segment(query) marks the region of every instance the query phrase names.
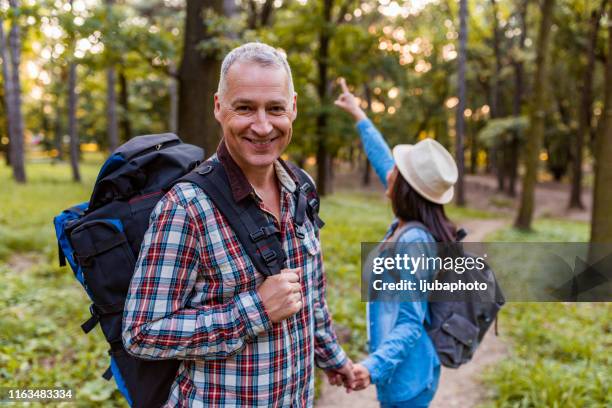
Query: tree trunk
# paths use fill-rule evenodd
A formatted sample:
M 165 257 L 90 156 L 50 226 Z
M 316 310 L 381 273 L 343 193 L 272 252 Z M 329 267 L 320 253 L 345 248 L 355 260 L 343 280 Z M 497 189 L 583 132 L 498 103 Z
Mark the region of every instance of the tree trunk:
M 116 81 L 116 71 L 114 63 L 111 55 L 111 60 L 109 65 L 107 68 L 107 103 L 106 110 L 107 116 L 106 120 L 107 130 L 107 142 L 109 151 L 112 152 L 118 147 L 119 143 L 117 112 Z M 106 0 L 106 6 L 108 11 L 109 17 L 108 21 L 112 21 L 112 8 L 115 0 Z M 112 23 L 109 23 L 108 29 L 113 31 Z
M 13 12 L 13 18 L 9 34 L 8 41 L 10 56 L 10 60 L 6 58 L 6 51 L 4 51 L 3 60 L 3 66 L 11 67 L 5 71 L 7 75 L 5 79 L 10 77 L 5 86 L 5 92 L 7 96 L 7 108 L 9 127 L 10 153 L 10 162 L 13 169 L 13 178 L 19 183 L 26 183 L 25 163 L 24 128 L 22 111 L 21 106 L 21 95 L 20 74 L 19 70 L 21 55 L 21 47 L 20 30 L 18 18 L 20 5 L 18 0 L 9 0 L 9 4 Z
M 178 127 L 177 121 L 178 119 L 178 108 L 179 102 L 178 87 L 177 80 L 175 76 L 175 67 L 172 62 L 170 66 L 171 77 L 169 78 L 169 82 L 168 89 L 170 105 L 168 123 L 168 127 L 171 133 L 177 133 Z
M 507 187 L 507 192 L 509 196 L 516 197 L 516 182 L 518 177 L 519 153 L 519 135 L 517 131 L 513 131 L 511 137 L 509 154 L 510 156 L 509 181 Z M 516 118 L 521 115 L 521 110 L 523 101 L 524 89 L 524 69 L 523 62 L 519 60 L 514 62 L 515 93 L 513 100 L 513 114 Z M 527 26 L 526 22 L 527 4 L 527 0 L 523 0 L 520 4 L 518 15 L 521 32 L 519 39 L 519 49 L 524 51 Z
M 515 223 L 516 228 L 530 231 L 532 222 L 534 209 L 535 189 L 537 178 L 539 155 L 544 135 L 545 105 L 546 101 L 549 39 L 554 5 L 555 0 L 544 0 L 541 13 L 541 17 L 536 52 L 536 69 L 534 81 L 534 88 L 530 108 L 530 123 L 528 140 L 526 144 L 525 155 L 526 172 L 523 178 L 523 183 L 520 206 Z
M 120 122 L 120 127 L 122 131 L 121 139 L 124 143 L 131 138 L 132 134 L 131 123 L 129 117 L 129 91 L 128 87 L 127 78 L 123 69 L 119 69 L 119 84 L 120 90 L 119 99 L 119 103 L 121 107 Z
M 80 143 L 77 130 L 76 109 L 77 100 L 76 91 L 76 64 L 72 61 L 69 66 L 68 83 L 68 129 L 70 141 L 70 158 L 73 180 L 80 183 L 81 179 L 78 162 L 79 158 Z
M 499 79 L 502 67 L 501 60 L 500 37 L 499 23 L 497 14 L 498 14 L 497 0 L 490 0 L 492 12 L 493 32 L 493 48 L 495 59 L 495 68 L 493 73 L 493 77 L 491 89 L 491 118 L 496 118 L 504 116 L 500 111 L 499 97 L 500 93 Z M 498 141 L 494 149 L 495 153 L 495 158 L 496 172 L 498 184 L 498 191 L 504 191 L 506 176 L 505 168 L 506 158 L 506 151 L 504 143 Z
M 13 89 L 12 82 L 12 78 L 9 71 L 10 62 L 8 58 L 8 53 L 6 49 L 6 39 L 4 33 L 4 22 L 0 14 L 0 57 L 2 61 L 2 68 L 4 99 L 5 114 L 7 129 L 7 135 L 9 139 L 9 143 L 6 147 L 7 151 L 6 158 L 7 165 L 11 165 L 11 145 L 10 140 L 13 136 L 14 132 L 13 127 L 14 122 L 10 119 L 14 116 L 12 112 L 13 108 L 13 100 L 12 95 Z
M 110 152 L 112 152 L 118 147 L 119 143 L 117 112 L 116 105 L 117 107 L 117 100 L 115 87 L 116 83 L 116 74 L 115 67 L 113 66 L 107 68 L 107 125 L 108 147 Z
M 596 159 L 593 202 L 593 208 L 591 222 L 591 243 L 612 243 L 612 217 L 610 217 L 610 210 L 612 206 L 612 172 L 612 63 L 611 55 L 612 49 L 612 25 L 608 24 L 608 56 L 605 69 L 605 85 L 603 122 L 596 143 Z M 612 3 L 607 11 L 612 15 Z M 591 251 L 591 263 L 596 254 Z
M 456 113 L 456 156 L 458 171 L 458 179 L 455 187 L 456 199 L 457 206 L 465 206 L 464 183 L 464 149 L 463 151 L 465 127 L 464 113 L 466 105 L 466 82 L 465 78 L 466 62 L 467 26 L 467 18 L 468 14 L 467 7 L 467 0 L 460 0 L 460 5 L 459 16 L 460 20 L 459 43 L 458 74 L 458 97 L 459 101 Z
M 319 47 L 317 57 L 318 77 L 317 90 L 320 107 L 325 106 L 328 102 L 328 56 L 329 52 L 331 15 L 333 4 L 333 0 L 323 0 L 323 22 L 319 36 Z M 317 190 L 322 197 L 328 193 L 329 171 L 328 167 L 329 161 L 329 154 L 327 150 L 326 142 L 327 122 L 328 114 L 325 109 L 320 109 L 317 115 L 316 123 L 317 145 L 317 151 L 316 155 L 317 165 Z
M 217 90 L 220 68 L 220 55 L 214 54 L 205 55 L 198 49 L 199 43 L 211 37 L 204 23 L 203 16 L 205 10 L 210 9 L 219 15 L 223 15 L 224 9 L 224 0 L 191 0 L 187 2 L 183 56 L 179 70 L 179 96 L 178 133 L 183 141 L 203 147 L 207 156 L 214 153 L 220 138 L 219 126 L 214 117 L 214 95 Z
M 587 64 L 583 72 L 582 91 L 579 118 L 579 129 L 574 138 L 571 188 L 568 208 L 584 209 L 581 197 L 582 189 L 582 178 L 583 174 L 582 169 L 583 160 L 582 160 L 584 140 L 589 138 L 591 127 L 593 96 L 593 79 L 595 67 L 595 54 L 601 15 L 608 0 L 604 0 L 600 8 L 592 12 L 590 23 L 590 39 L 586 50 Z

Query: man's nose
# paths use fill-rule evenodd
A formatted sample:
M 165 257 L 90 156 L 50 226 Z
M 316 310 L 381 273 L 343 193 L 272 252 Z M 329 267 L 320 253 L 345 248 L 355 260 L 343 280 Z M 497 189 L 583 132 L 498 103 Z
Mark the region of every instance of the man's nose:
M 251 126 L 252 131 L 259 136 L 266 136 L 272 132 L 273 127 L 271 123 L 265 110 L 258 110 L 254 121 Z

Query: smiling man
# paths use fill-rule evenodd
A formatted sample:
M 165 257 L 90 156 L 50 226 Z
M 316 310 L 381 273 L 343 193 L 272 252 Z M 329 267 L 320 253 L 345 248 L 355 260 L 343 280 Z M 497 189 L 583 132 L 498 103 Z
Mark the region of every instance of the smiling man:
M 314 390 L 313 372 L 315 364 L 325 370 L 332 383 L 353 384 L 352 364 L 337 342 L 325 301 L 325 282 L 317 224 L 307 217 L 299 227 L 295 222 L 295 192 L 300 180 L 279 157 L 290 142 L 297 109 L 290 68 L 285 58 L 272 47 L 258 43 L 248 43 L 231 51 L 223 61 L 218 91 L 215 97 L 215 116 L 223 129 L 223 138 L 212 161 L 221 165 L 228 178 L 232 197 L 235 201 L 254 200 L 262 212 L 280 233 L 280 240 L 287 259 L 280 273 L 267 277 L 257 270 L 227 219 L 201 188 L 191 183 L 179 183 L 166 194 L 153 210 L 126 301 L 123 324 L 123 341 L 127 352 L 142 358 L 183 360 L 165 406 L 213 407 L 217 406 L 312 407 Z

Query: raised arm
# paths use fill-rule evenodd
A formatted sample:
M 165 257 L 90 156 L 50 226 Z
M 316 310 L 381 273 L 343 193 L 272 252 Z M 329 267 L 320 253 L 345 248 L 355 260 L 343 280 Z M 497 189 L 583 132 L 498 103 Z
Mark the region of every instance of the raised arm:
M 390 148 L 387 144 L 382 135 L 367 117 L 365 113 L 360 107 L 356 97 L 349 91 L 344 78 L 340 78 L 339 81 L 342 91 L 334 104 L 348 113 L 355 119 L 357 128 L 359 133 L 367 156 L 382 183 L 387 187 L 386 179 L 388 172 L 393 169 L 394 163 Z

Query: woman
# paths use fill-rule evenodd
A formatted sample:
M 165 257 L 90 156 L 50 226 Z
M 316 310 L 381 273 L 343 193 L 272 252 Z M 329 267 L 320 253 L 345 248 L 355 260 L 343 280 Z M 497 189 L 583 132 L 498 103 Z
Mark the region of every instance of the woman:
M 453 194 L 453 186 L 457 178 L 457 167 L 452 157 L 444 147 L 432 139 L 426 139 L 414 145 L 398 145 L 391 151 L 381 135 L 359 106 L 357 99 L 349 91 L 343 78 L 339 80 L 343 92 L 334 103 L 354 117 L 367 156 L 386 189 L 386 196 L 390 199 L 395 218 L 383 240 L 405 243 L 426 243 L 456 241 L 456 228 L 446 217 L 443 205 L 451 201 Z M 372 382 L 376 385 L 378 398 L 383 408 L 394 407 L 428 407 L 437 389 L 440 372 L 440 361 L 423 325 L 429 319 L 427 302 L 423 300 L 407 302 L 368 302 L 368 327 L 370 355 L 361 363 L 354 366 L 356 380 L 352 388 L 357 390 L 365 388 Z M 408 245 L 409 256 L 418 257 L 425 250 L 427 256 L 435 256 L 435 246 L 423 244 L 420 248 L 416 245 Z M 421 270 L 417 273 L 432 276 L 434 271 Z M 414 226 L 415 221 L 421 223 L 425 228 Z

